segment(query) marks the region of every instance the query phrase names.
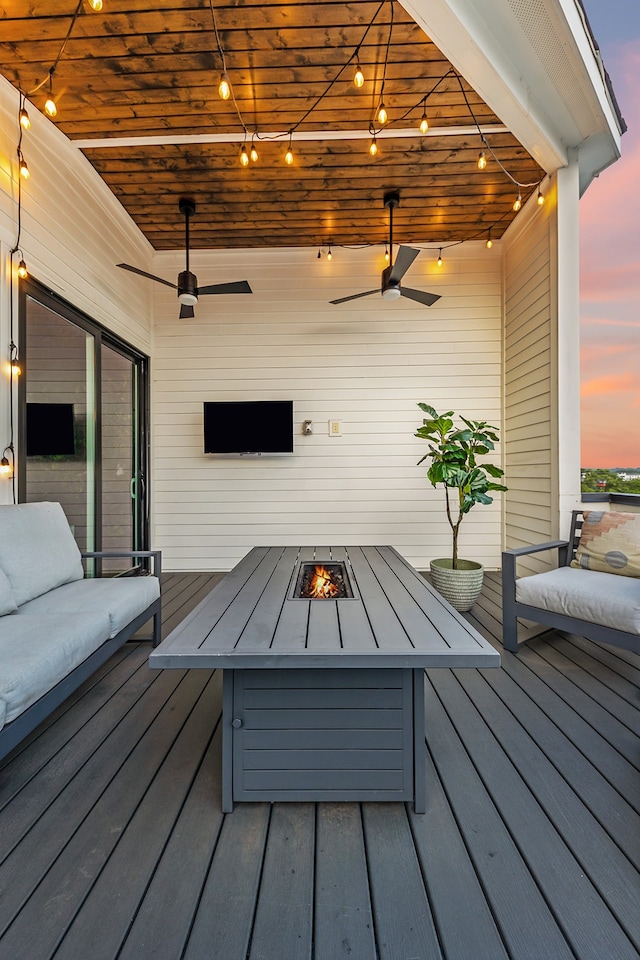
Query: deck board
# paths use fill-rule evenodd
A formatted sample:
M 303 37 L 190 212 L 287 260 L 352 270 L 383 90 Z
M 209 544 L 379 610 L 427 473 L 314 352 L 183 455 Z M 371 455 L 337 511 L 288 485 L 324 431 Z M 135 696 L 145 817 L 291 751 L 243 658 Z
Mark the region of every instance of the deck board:
M 237 803 L 233 814 L 222 814 L 220 805 L 221 677 L 215 671 L 148 670 L 149 643 L 126 644 L 0 766 L 0 956 L 20 960 L 219 960 L 640 960 L 640 833 L 640 658 L 629 652 L 547 630 L 513 654 L 501 651 L 499 576 L 489 574 L 483 595 L 466 619 L 503 654 L 500 670 L 427 671 L 426 728 L 427 814 L 417 816 L 408 803 Z M 164 574 L 163 633 L 173 630 L 206 595 L 220 575 Z

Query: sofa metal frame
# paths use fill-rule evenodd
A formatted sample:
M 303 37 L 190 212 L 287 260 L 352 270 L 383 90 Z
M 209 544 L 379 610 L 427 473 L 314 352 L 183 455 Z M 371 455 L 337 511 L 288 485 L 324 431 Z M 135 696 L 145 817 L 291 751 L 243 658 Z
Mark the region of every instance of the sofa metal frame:
M 161 638 L 161 596 L 113 637 L 107 640 L 52 688 L 12 721 L 4 726 L 0 732 L 0 761 L 6 756 L 63 702 L 71 694 L 102 665 L 149 620 L 153 617 L 153 632 L 151 637 L 140 639 L 152 641 L 154 647 L 159 645 Z M 82 552 L 82 558 L 99 560 L 115 558 L 152 559 L 152 574 L 161 579 L 161 551 L 140 551 L 114 551 Z
M 640 635 L 545 610 L 516 600 L 516 562 L 519 557 L 549 550 L 558 550 L 558 566 L 568 566 L 575 557 L 581 534 L 583 522 L 583 510 L 574 510 L 572 516 L 569 540 L 560 540 L 506 550 L 502 554 L 503 647 L 507 650 L 516 653 L 519 647 L 518 634 L 518 617 L 530 620 L 548 627 L 585 637 L 592 640 L 618 646 L 640 654 Z

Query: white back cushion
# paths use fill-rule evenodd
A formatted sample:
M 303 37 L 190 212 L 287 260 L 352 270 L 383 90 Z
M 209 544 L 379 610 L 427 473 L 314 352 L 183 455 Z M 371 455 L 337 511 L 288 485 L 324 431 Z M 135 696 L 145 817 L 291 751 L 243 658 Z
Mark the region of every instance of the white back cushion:
M 53 502 L 39 502 L 13 505 L 0 505 L 0 567 L 7 576 L 16 604 L 20 605 L 64 583 L 80 579 L 84 576 L 80 553 L 61 505 Z
M 0 616 L 17 611 L 17 605 L 8 578 L 0 568 Z

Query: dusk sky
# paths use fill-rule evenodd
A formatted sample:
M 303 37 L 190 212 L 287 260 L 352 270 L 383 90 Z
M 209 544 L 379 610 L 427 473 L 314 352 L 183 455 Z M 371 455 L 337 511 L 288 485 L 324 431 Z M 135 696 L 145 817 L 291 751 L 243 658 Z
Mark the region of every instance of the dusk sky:
M 599 176 L 588 189 L 580 203 L 581 309 L 581 402 L 582 466 L 589 467 L 640 467 L 640 186 L 640 98 L 637 93 L 640 82 L 640 0 L 582 0 L 628 128 L 622 139 L 622 158 Z

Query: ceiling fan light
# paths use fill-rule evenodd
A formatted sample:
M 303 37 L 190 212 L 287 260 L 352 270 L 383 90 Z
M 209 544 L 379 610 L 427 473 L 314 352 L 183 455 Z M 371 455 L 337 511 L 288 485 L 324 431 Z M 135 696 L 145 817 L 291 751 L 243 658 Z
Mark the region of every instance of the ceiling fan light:
M 399 286 L 388 286 L 382 290 L 382 296 L 383 298 L 392 300 L 397 299 L 401 296 L 401 291 Z
M 231 92 L 231 88 L 229 79 L 225 70 L 221 75 L 218 88 L 218 92 L 221 99 L 226 100 L 230 99 Z
M 181 292 L 178 297 L 179 301 L 182 305 L 189 306 L 195 306 L 198 301 L 198 297 L 194 293 L 188 292 Z

